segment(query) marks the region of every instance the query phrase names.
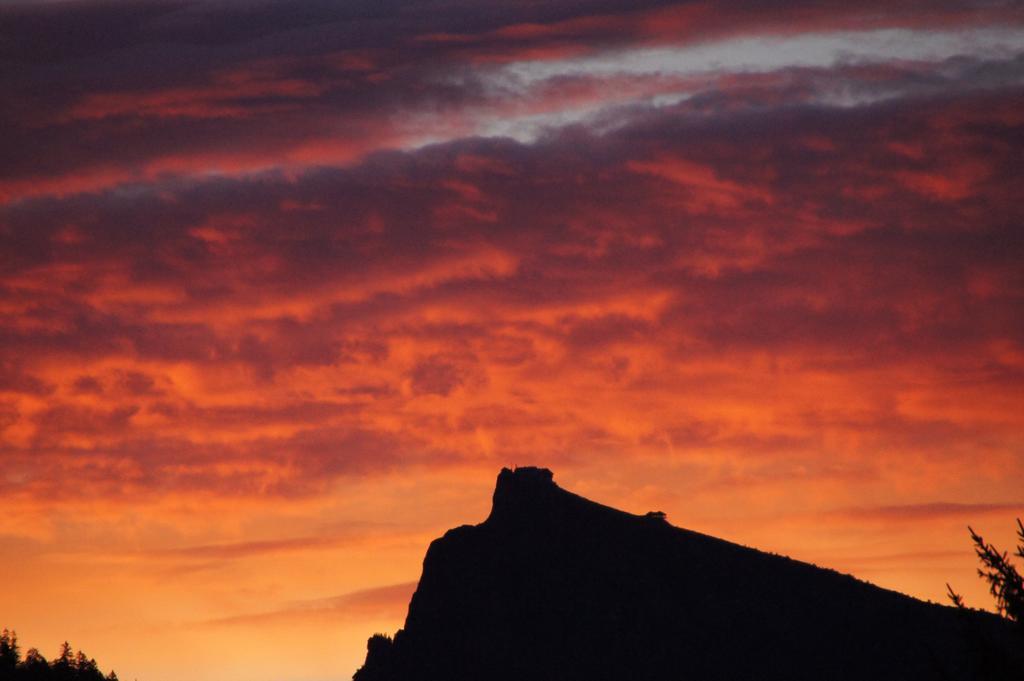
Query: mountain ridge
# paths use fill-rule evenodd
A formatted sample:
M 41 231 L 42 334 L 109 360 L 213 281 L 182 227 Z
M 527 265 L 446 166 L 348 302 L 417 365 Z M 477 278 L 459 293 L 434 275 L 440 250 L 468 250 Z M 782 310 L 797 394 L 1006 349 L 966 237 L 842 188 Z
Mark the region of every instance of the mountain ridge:
M 490 513 L 481 524 L 457 526 L 430 544 L 404 626 L 393 638 L 371 637 L 366 662 L 353 678 L 357 681 L 508 679 L 787 679 L 1024 679 L 1024 650 L 1007 624 L 995 616 L 923 602 L 837 572 L 670 525 L 658 511 L 639 516 L 594 502 L 557 486 L 549 469 L 524 467 L 499 472 Z

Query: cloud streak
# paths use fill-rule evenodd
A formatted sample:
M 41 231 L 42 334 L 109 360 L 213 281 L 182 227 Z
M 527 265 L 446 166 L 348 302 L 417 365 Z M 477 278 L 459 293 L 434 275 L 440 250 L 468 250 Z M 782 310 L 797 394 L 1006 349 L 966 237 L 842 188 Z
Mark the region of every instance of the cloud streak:
M 407 608 L 409 601 L 416 586 L 416 582 L 410 582 L 366 589 L 331 597 L 309 600 L 291 604 L 278 610 L 233 616 L 207 621 L 202 624 L 213 626 L 232 626 L 277 625 L 291 621 L 326 620 L 358 620 L 372 614 L 377 615 L 384 613 L 392 617 L 401 617 Z
M 994 515 L 1007 516 L 1024 511 L 1024 502 L 1007 503 L 970 504 L 948 502 L 931 502 L 933 503 L 887 506 L 853 508 L 838 512 L 844 516 L 874 520 L 899 521 L 909 521 L 939 519 L 950 517 L 965 518 Z

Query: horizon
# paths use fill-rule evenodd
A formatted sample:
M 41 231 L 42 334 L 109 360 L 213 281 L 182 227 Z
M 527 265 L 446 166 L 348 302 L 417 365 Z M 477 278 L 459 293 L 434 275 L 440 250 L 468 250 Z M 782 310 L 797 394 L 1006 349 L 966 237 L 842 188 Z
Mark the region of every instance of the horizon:
M 550 468 L 563 489 L 634 514 L 663 510 L 671 524 L 839 571 L 924 600 L 945 603 L 947 581 L 975 608 L 992 609 L 966 526 L 1001 548 L 1014 546 L 1015 518 L 1024 516 L 1024 210 L 1019 199 L 1024 153 L 1024 7 L 1014 2 L 747 3 L 598 0 L 571 2 L 392 0 L 226 0 L 0 1 L 0 128 L 0 369 L 0 556 L 6 568 L 0 623 L 50 659 L 66 639 L 127 681 L 338 681 L 363 664 L 368 636 L 400 628 L 429 542 L 455 526 L 484 520 L 498 469 L 518 463 Z

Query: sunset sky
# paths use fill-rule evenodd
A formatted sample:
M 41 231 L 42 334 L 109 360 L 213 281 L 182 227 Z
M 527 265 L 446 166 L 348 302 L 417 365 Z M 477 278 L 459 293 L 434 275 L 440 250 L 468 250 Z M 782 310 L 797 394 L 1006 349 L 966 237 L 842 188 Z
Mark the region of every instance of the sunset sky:
M 66 638 L 129 681 L 345 681 L 362 661 L 368 635 L 400 627 L 428 542 L 449 527 L 483 520 L 501 466 L 543 465 L 569 490 L 632 512 L 663 509 L 671 523 L 830 567 L 915 596 L 941 602 L 948 580 L 976 607 L 993 603 L 975 570 L 966 524 L 1008 549 L 1024 497 L 1024 6 L 1012 0 L 962 1 L 352 0 L 0 0 L 0 560 L 0 623 L 51 658 Z

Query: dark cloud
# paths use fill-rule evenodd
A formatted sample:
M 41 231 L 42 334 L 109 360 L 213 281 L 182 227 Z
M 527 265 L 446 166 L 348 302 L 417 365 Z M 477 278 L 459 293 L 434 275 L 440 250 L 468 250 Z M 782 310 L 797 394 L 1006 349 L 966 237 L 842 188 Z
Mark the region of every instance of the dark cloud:
M 6 392 L 19 393 L 38 396 L 44 396 L 53 393 L 54 387 L 37 377 L 25 372 L 12 362 L 0 362 L 0 392 Z
M 886 4 L 882 13 L 871 3 L 855 7 L 790 1 L 770 4 L 738 3 L 713 9 L 700 3 L 600 2 L 551 6 L 511 2 L 484 11 L 460 3 L 412 2 L 379 3 L 271 2 L 256 7 L 234 3 L 154 2 L 143 6 L 118 1 L 5 5 L 2 56 L 14 65 L 0 81 L 10 96 L 0 108 L 0 118 L 11 131 L 0 144 L 0 201 L 47 194 L 62 195 L 174 177 L 350 162 L 380 147 L 400 147 L 420 138 L 453 137 L 450 120 L 463 117 L 471 135 L 475 109 L 500 117 L 507 115 L 510 101 L 526 99 L 541 113 L 551 100 L 573 103 L 564 78 L 532 89 L 515 83 L 493 83 L 494 72 L 504 63 L 599 53 L 605 49 L 655 45 L 687 45 L 734 36 L 840 29 L 911 28 L 1020 23 L 1019 8 L 991 3 L 968 8 L 963 2 Z M 755 88 L 748 96 L 780 104 L 823 90 L 849 98 L 947 90 L 961 82 L 983 87 L 1020 79 L 1020 67 L 978 68 L 968 57 L 965 62 L 930 71 L 912 64 L 891 66 L 886 74 L 855 67 L 794 76 L 789 87 Z M 722 82 L 690 98 L 693 107 L 718 108 L 749 90 Z M 593 78 L 593 98 L 608 98 L 608 84 Z M 623 80 L 623 87 L 636 87 L 634 78 Z
M 412 389 L 416 394 L 432 394 L 444 397 L 463 384 L 464 379 L 462 372 L 456 364 L 439 356 L 432 356 L 417 362 L 410 372 L 410 377 Z
M 742 3 L 707 14 L 696 4 L 609 2 L 544 5 L 501 2 L 484 13 L 460 3 L 208 5 L 152 2 L 128 11 L 118 3 L 4 7 L 8 92 L 0 117 L 11 123 L 0 166 L 0 298 L 1 391 L 16 401 L 5 421 L 3 452 L 34 495 L 61 490 L 61 461 L 78 461 L 78 474 L 116 495 L 158 490 L 291 495 L 321 493 L 335 478 L 383 473 L 397 467 L 535 452 L 560 460 L 668 447 L 692 455 L 743 451 L 772 459 L 744 469 L 735 481 L 872 477 L 874 457 L 930 453 L 937 459 L 982 450 L 1004 456 L 1015 431 L 1013 389 L 1024 378 L 1019 184 L 1021 55 L 980 51 L 934 59 L 851 59 L 758 71 L 715 68 L 684 74 L 605 72 L 589 63 L 615 49 L 680 49 L 734 37 L 890 27 L 927 42 L 930 29 L 1014 24 L 1014 6 L 946 3 L 887 8 Z M 835 433 L 859 433 L 872 461 L 814 461 Z M 946 400 L 976 401 L 989 390 L 989 416 L 952 414 Z M 718 399 L 706 414 L 680 415 L 673 405 Z M 733 414 L 779 409 L 777 427 Z M 526 121 L 515 138 L 495 136 L 510 121 Z M 568 69 L 531 80 L 528 67 Z M 810 399 L 815 380 L 829 385 L 826 395 Z
M 84 375 L 76 378 L 72 385 L 73 392 L 77 394 L 99 394 L 103 392 L 103 386 L 95 376 Z

